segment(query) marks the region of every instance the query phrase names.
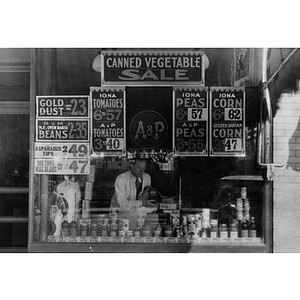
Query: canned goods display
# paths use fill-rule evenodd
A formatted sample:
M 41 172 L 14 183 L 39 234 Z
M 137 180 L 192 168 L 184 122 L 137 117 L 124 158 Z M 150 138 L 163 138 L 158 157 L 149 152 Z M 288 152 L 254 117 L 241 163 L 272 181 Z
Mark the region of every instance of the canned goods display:
M 208 228 L 210 225 L 210 209 L 204 208 L 202 211 L 202 227 L 204 228 Z

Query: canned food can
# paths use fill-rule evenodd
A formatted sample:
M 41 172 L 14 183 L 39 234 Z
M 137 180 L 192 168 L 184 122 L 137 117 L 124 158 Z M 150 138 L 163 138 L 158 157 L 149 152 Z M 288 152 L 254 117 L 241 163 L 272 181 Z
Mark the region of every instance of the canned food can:
M 116 221 L 112 222 L 110 228 L 112 229 L 110 230 L 114 230 L 117 231 L 117 227 L 118 227 L 116 222 L 114 222 Z
M 244 206 L 244 209 L 249 209 L 250 207 L 249 199 L 247 198 L 248 199 L 244 199 L 244 204 L 243 202 Z
M 125 236 L 128 237 L 132 237 L 133 236 L 133 232 L 130 230 L 129 230 L 125 232 Z
M 123 219 L 122 224 L 122 226 L 123 230 L 128 231 L 129 229 L 129 220 L 127 219 Z
M 102 224 L 101 227 L 101 236 L 106 237 L 107 237 L 108 233 L 107 225 Z
M 197 220 L 195 226 L 195 230 L 197 231 L 201 231 L 202 229 L 202 223 L 201 219 L 199 220 Z
M 246 199 L 247 197 L 247 187 L 241 187 L 241 197 L 242 199 Z
M 189 223 L 188 226 L 188 232 L 191 233 L 195 233 L 196 231 L 196 225 L 193 221 L 192 223 Z
M 118 216 L 117 209 L 113 208 L 111 211 L 110 216 L 112 218 L 117 218 Z
M 149 227 L 144 227 L 143 230 L 143 235 L 146 237 L 150 237 L 152 235 L 151 232 L 151 228 Z
M 125 237 L 125 231 L 124 230 L 120 230 L 119 233 L 120 238 L 121 237 Z
M 88 180 L 85 184 L 85 190 L 84 199 L 88 200 L 92 200 L 93 184 L 92 182 L 88 182 Z
M 96 223 L 92 223 L 91 226 L 91 236 L 97 236 L 98 230 L 98 224 Z
M 201 237 L 206 238 L 207 236 L 207 229 L 205 228 L 203 228 L 201 232 Z
M 172 227 L 170 226 L 166 226 L 164 229 L 164 233 L 166 237 L 172 237 L 173 233 L 172 231 Z
M 236 199 L 237 209 L 243 209 L 243 199 L 242 198 L 238 198 Z
M 218 219 L 210 219 L 210 227 L 214 226 L 218 227 Z
M 140 229 L 135 229 L 134 232 L 134 237 L 140 237 Z
M 238 209 L 237 212 L 237 219 L 238 221 L 242 221 L 243 219 L 244 213 L 243 215 L 243 210 L 242 209 Z
M 113 230 L 111 230 L 110 235 L 112 237 L 116 237 L 117 235 L 117 231 Z

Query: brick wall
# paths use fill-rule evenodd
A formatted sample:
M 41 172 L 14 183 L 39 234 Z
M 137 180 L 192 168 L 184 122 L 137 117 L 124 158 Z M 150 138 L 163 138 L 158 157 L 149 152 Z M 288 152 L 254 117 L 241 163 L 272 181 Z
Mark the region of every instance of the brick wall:
M 274 162 L 277 164 L 286 163 L 282 169 L 277 168 L 274 180 L 274 252 L 300 252 L 300 118 L 300 91 L 295 94 L 283 94 L 278 102 L 278 109 L 274 121 Z

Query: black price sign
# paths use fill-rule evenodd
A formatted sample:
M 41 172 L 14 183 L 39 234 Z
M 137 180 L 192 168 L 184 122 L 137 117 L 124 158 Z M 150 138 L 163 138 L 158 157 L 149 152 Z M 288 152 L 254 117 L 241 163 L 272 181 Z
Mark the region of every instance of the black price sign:
M 89 96 L 36 96 L 36 118 L 51 118 L 55 117 L 59 118 L 63 117 L 74 118 L 88 118 L 90 109 L 89 108 Z
M 210 95 L 210 145 L 210 152 L 211 156 L 245 156 L 245 90 L 242 88 L 234 88 L 230 87 L 226 88 L 222 87 L 217 87 L 215 88 L 211 88 Z
M 208 156 L 208 89 L 205 87 L 201 88 L 197 87 L 192 87 L 190 88 L 182 88 L 174 89 L 174 133 L 175 137 L 173 141 L 174 145 L 173 146 L 176 155 L 189 156 Z
M 36 141 L 54 141 L 58 142 L 67 141 L 84 141 L 89 142 L 89 119 L 63 120 L 52 120 L 36 119 Z
M 116 88 L 110 88 L 90 87 L 90 95 L 92 106 L 92 143 L 94 152 L 98 155 L 104 154 L 107 155 L 125 155 L 125 121 L 124 112 L 125 104 L 124 89 Z

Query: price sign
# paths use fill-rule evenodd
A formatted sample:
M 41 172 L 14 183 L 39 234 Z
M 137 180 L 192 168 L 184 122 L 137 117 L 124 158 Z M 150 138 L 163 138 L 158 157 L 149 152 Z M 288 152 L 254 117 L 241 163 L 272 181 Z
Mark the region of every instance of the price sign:
M 174 118 L 173 116 L 174 124 L 174 131 L 175 137 L 173 141 L 173 146 L 176 155 L 189 156 L 208 156 L 208 90 L 205 86 L 201 88 L 197 87 L 181 88 L 174 88 L 174 108 Z
M 45 159 L 39 158 L 35 158 L 34 173 L 37 174 L 53 174 L 57 175 L 61 174 L 66 175 L 85 175 L 90 173 L 90 163 L 89 158 L 73 159 L 59 157 L 51 159 L 47 158 Z
M 90 115 L 89 96 L 36 96 L 36 118 L 51 118 L 55 117 L 60 118 L 89 118 Z
M 212 87 L 210 91 L 210 156 L 245 156 L 245 91 L 243 88 L 223 87 Z
M 88 142 L 90 137 L 89 131 L 90 127 L 88 119 L 65 120 L 51 119 L 52 120 L 44 119 L 36 119 L 36 141 L 55 141 L 59 142 L 66 141 L 84 141 Z
M 125 122 L 124 111 L 125 105 L 124 88 L 110 88 L 90 87 L 90 95 L 92 106 L 92 143 L 94 152 L 99 155 L 101 154 L 110 155 L 125 155 Z
M 88 158 L 89 156 L 90 151 L 90 147 L 89 143 L 56 143 L 36 142 L 35 145 L 35 158 L 59 158 L 57 157 L 64 158 Z

